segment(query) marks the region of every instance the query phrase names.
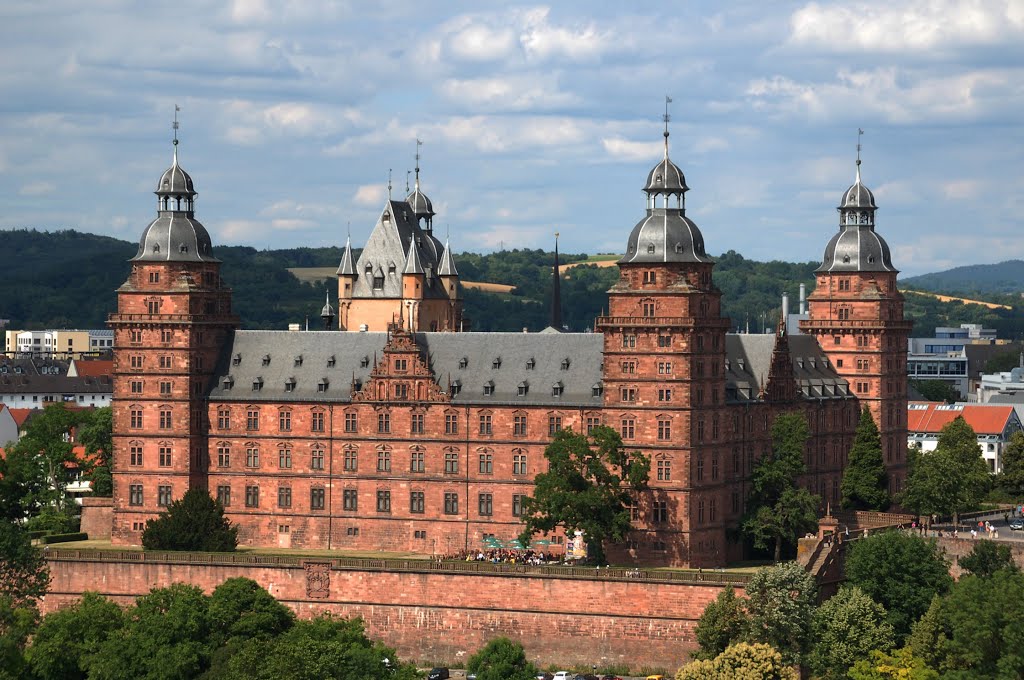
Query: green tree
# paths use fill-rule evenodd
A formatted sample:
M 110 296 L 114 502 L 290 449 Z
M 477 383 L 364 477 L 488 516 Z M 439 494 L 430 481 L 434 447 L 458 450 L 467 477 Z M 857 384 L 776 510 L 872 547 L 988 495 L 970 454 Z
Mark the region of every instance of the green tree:
M 715 599 L 706 606 L 695 628 L 695 637 L 701 649 L 693 656 L 696 658 L 710 660 L 722 653 L 729 646 L 744 639 L 749 629 L 750 621 L 742 599 L 736 597 L 733 587 L 729 586 L 722 590 Z
M 112 407 L 104 407 L 82 412 L 81 420 L 77 433 L 78 441 L 83 445 L 88 456 L 87 477 L 92 483 L 92 495 L 100 497 L 108 497 L 112 495 L 111 459 L 113 450 L 112 435 Z
M 758 643 L 739 643 L 729 647 L 712 660 L 699 660 L 682 667 L 675 676 L 676 680 L 796 680 L 800 677 L 796 670 L 786 665 L 782 655 L 769 645 Z
M 1020 365 L 1020 356 L 1019 352 L 1004 352 L 994 356 L 987 360 L 982 371 L 983 374 L 991 374 L 1003 372 L 1008 372 Z
M 938 665 L 938 651 L 945 638 L 942 619 L 942 597 L 936 593 L 923 616 L 914 623 L 907 641 L 907 646 L 914 656 L 922 660 L 928 667 L 932 668 Z
M 996 572 L 1001 570 L 1020 571 L 1014 561 L 1011 547 L 1005 544 L 1000 544 L 990 540 L 981 540 L 976 543 L 970 553 L 959 560 L 960 566 L 967 572 L 979 577 L 986 578 L 993 576 Z
M 19 603 L 9 596 L 0 594 L 0 680 L 21 680 L 28 677 L 28 668 L 24 654 L 27 643 L 38 621 L 38 612 L 31 604 Z
M 889 507 L 888 480 L 886 474 L 879 431 L 868 407 L 864 406 L 841 483 L 842 507 L 848 509 L 878 511 L 883 511 Z
M 47 593 L 50 581 L 49 572 L 41 552 L 31 544 L 31 540 L 23 527 L 10 521 L 0 520 L 0 596 L 9 597 L 16 607 L 30 605 Z
M 13 522 L 21 521 L 38 510 L 37 502 L 45 490 L 45 486 L 38 455 L 34 453 L 28 453 L 16 446 L 7 445 L 5 449 L 5 455 L 0 457 L 0 520 Z
M 291 610 L 279 602 L 255 581 L 242 577 L 234 577 L 226 580 L 216 587 L 210 597 L 208 609 L 213 639 L 222 644 L 231 639 L 253 639 L 274 637 L 287 630 L 293 625 L 295 618 Z
M 938 609 L 940 632 L 937 638 L 935 668 L 946 678 L 966 680 L 976 678 L 1024 678 L 1024 575 L 1003 569 L 986 579 L 968 575 L 955 584 Z
M 991 482 L 987 466 L 981 455 L 975 431 L 959 416 L 943 427 L 935 450 L 931 452 L 915 451 L 909 462 L 909 471 L 905 490 L 901 497 L 903 505 L 921 514 L 953 514 L 955 524 L 959 522 L 960 513 L 977 507 Z
M 816 601 L 816 583 L 805 569 L 795 562 L 787 562 L 759 570 L 751 579 L 746 588 L 748 598 L 747 609 L 750 615 L 749 641 L 767 644 L 780 652 L 786 664 L 799 664 L 810 646 L 811 623 Z
M 1002 457 L 1002 471 L 998 478 L 998 483 L 1003 489 L 1017 498 L 1024 497 L 1024 432 L 1018 431 L 1013 433 L 1007 445 L 1003 450 Z
M 467 664 L 467 670 L 471 673 L 475 673 L 478 680 L 534 680 L 537 674 L 537 668 L 527 660 L 523 646 L 519 643 L 504 637 L 499 637 L 489 641 L 485 646 L 470 658 Z
M 939 401 L 947 403 L 954 403 L 960 400 L 961 396 L 954 386 L 950 383 L 939 379 L 933 380 L 914 380 L 910 381 L 911 385 L 928 401 Z
M 203 489 L 194 488 L 187 491 L 183 497 L 171 503 L 165 512 L 158 517 L 147 521 L 142 538 L 143 547 L 152 550 L 177 550 L 219 552 L 233 552 L 237 546 L 237 527 L 231 525 L 225 516 L 223 507 Z
M 372 641 L 366 637 L 361 619 L 346 620 L 323 616 L 308 620 L 300 620 L 285 632 L 269 641 L 248 640 L 230 660 L 228 673 L 222 677 L 228 680 L 277 680 L 281 678 L 292 680 L 348 680 L 359 678 L 410 680 L 417 677 L 416 669 L 412 666 L 399 663 L 393 649 Z
M 909 633 L 911 625 L 926 611 L 934 595 L 947 593 L 952 582 L 949 572 L 949 568 L 934 540 L 900 532 L 891 531 L 876 534 L 852 543 L 849 548 L 845 566 L 848 585 L 858 587 L 876 602 L 884 606 L 899 643 Z
M 872 651 L 871 660 L 860 660 L 849 670 L 848 677 L 852 680 L 939 680 L 939 673 L 927 667 L 922 659 L 915 657 L 909 648 L 903 648 L 891 654 L 878 650 Z
M 71 469 L 78 464 L 73 451 L 74 444 L 69 441 L 68 435 L 79 421 L 79 414 L 67 409 L 63 402 L 55 402 L 45 407 L 42 412 L 30 419 L 26 425 L 24 434 L 13 448 L 22 458 L 35 463 L 32 468 L 35 478 L 30 487 L 32 491 L 24 502 L 31 513 L 43 507 L 67 510 L 69 501 L 66 496 L 66 488 L 71 479 Z
M 48 614 L 34 634 L 26 655 L 29 666 L 38 680 L 84 680 L 89 677 L 89 670 L 102 645 L 125 624 L 124 614 L 119 606 L 96 593 L 86 592 L 79 601 L 70 606 Z
M 798 412 L 778 415 L 772 426 L 772 450 L 756 463 L 751 476 L 751 489 L 748 497 L 747 512 L 741 522 L 741 531 L 751 538 L 755 547 L 761 549 L 773 549 L 774 562 L 780 562 L 783 544 L 795 544 L 799 536 L 816 527 L 819 498 L 796 484 L 798 477 L 805 472 L 804 455 L 809 432 L 806 418 Z
M 812 622 L 812 635 L 814 646 L 808 658 L 809 665 L 820 678 L 835 679 L 845 678 L 848 669 L 858 661 L 870 659 L 870 653 L 874 650 L 890 651 L 896 642 L 892 625 L 887 621 L 885 609 L 858 588 L 854 586 L 841 588 L 837 594 L 826 601 L 815 611 Z
M 603 542 L 608 541 L 622 541 L 631 527 L 630 508 L 633 492 L 647 487 L 650 468 L 650 460 L 638 452 L 626 452 L 619 433 L 607 426 L 594 428 L 590 436 L 567 430 L 560 430 L 545 450 L 549 470 L 535 476 L 533 495 L 525 498 L 523 508 L 523 531 L 519 539 L 527 546 L 536 533 L 547 533 L 561 525 L 570 536 L 575 530 L 582 530 L 587 542 L 590 557 L 602 565 L 605 561 Z

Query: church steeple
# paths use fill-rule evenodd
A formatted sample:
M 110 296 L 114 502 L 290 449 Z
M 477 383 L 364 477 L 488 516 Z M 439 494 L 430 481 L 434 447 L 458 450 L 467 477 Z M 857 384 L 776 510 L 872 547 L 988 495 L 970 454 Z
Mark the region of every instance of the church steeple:
M 554 262 L 552 273 L 552 295 L 551 310 L 550 327 L 560 331 L 563 329 L 560 289 L 560 277 L 558 253 L 558 241 L 559 233 L 555 232 L 555 239 Z

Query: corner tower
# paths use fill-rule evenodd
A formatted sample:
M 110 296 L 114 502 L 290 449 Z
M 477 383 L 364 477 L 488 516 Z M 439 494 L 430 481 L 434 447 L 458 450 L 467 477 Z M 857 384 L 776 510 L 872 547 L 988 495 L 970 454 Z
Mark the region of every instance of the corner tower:
M 665 113 L 665 157 L 650 171 L 644 189 L 647 199 L 646 214 L 630 232 L 625 255 L 618 261 L 620 279 L 609 291 L 609 314 L 597 319 L 597 327 L 604 335 L 604 401 L 607 424 L 619 430 L 627 447 L 640 447 L 651 459 L 651 493 L 641 501 L 642 536 L 637 542 L 645 558 L 701 566 L 721 563 L 726 551 L 722 479 L 702 474 L 704 464 L 716 464 L 725 445 L 725 336 L 730 324 L 721 313 L 721 294 L 712 281 L 713 260 L 706 254 L 703 237 L 696 224 L 685 215 L 685 194 L 688 190 L 683 172 L 668 156 L 668 117 Z M 672 546 L 676 554 L 663 555 L 664 546 Z
M 897 287 L 897 271 L 892 263 L 889 246 L 875 230 L 876 203 L 873 193 L 862 183 L 859 144 L 855 181 L 843 194 L 839 206 L 839 230 L 826 245 L 822 265 L 815 271 L 816 288 L 808 298 L 809 319 L 799 322 L 802 331 L 814 336 L 841 376 L 847 379 L 860 403 L 869 407 L 879 429 L 891 494 L 902 490 L 906 472 L 907 375 L 906 368 L 907 339 L 913 323 L 904 319 L 904 297 Z
M 160 177 L 157 188 L 158 216 L 144 229 L 128 280 L 118 290 L 118 309 L 107 319 L 114 332 L 113 429 L 114 543 L 139 544 L 144 524 L 190 488 L 206 488 L 207 461 L 205 398 L 218 352 L 240 321 L 231 311 L 231 292 L 220 279 L 220 260 L 213 256 L 210 235 L 194 215 L 195 192 L 192 178 L 178 163 L 176 124 L 172 165 Z

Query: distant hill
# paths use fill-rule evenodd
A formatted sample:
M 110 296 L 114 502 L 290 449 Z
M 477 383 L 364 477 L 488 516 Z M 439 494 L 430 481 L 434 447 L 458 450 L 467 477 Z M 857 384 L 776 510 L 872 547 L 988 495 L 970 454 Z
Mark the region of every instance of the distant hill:
M 1024 293 L 1024 260 L 1009 260 L 995 264 L 970 265 L 958 267 L 944 271 L 907 278 L 902 281 L 903 285 L 939 293 L 976 293 L 1015 294 Z
M 54 232 L 18 230 L 0 232 L 5 248 L 5 265 L 0 278 L 0 318 L 11 320 L 10 328 L 101 327 L 116 304 L 116 291 L 131 271 L 128 261 L 137 251 L 136 243 L 71 230 Z M 341 259 L 341 247 L 262 250 L 241 246 L 217 246 L 213 253 L 223 261 L 223 277 L 234 290 L 234 307 L 246 328 L 281 329 L 294 322 L 319 326 L 319 314 L 327 288 L 334 298 L 337 289 L 319 275 L 304 275 L 314 267 L 331 273 Z M 464 290 L 465 310 L 474 330 L 497 331 L 541 330 L 550 319 L 551 273 L 555 253 L 532 249 L 517 249 L 487 254 L 464 253 L 454 256 L 463 280 L 503 285 L 502 289 L 468 288 Z M 819 263 L 755 262 L 731 250 L 717 257 L 714 280 L 723 295 L 723 311 L 735 328 L 758 332 L 777 323 L 783 291 L 789 293 L 794 312 L 800 283 L 814 289 L 813 271 Z M 983 299 L 1010 305 L 1010 309 L 993 309 L 920 295 L 907 295 L 906 315 L 915 321 L 914 335 L 930 335 L 935 327 L 977 322 L 997 329 L 1003 338 L 1019 338 L 1024 332 L 1021 296 L 986 295 Z M 607 257 L 560 253 L 560 262 L 574 265 L 562 272 L 563 322 L 573 331 L 592 329 L 594 318 L 607 309 L 607 291 L 619 277 L 617 266 L 606 266 Z M 300 280 L 288 269 L 296 269 L 306 280 Z M 901 285 L 925 278 L 916 276 Z

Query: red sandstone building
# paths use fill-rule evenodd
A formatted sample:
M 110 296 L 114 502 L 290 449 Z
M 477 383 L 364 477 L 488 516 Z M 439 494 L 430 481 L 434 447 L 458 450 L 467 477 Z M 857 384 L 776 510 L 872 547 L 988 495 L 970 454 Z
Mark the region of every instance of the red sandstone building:
M 639 495 L 634 510 L 635 528 L 626 544 L 609 548 L 616 561 L 713 567 L 740 556 L 743 548 L 726 534 L 743 513 L 751 467 L 770 446 L 770 423 L 781 411 L 802 411 L 810 425 L 805 486 L 834 503 L 861 406 L 869 405 L 881 429 L 891 488 L 898 492 L 904 473 L 906 441 L 905 347 L 909 329 L 887 244 L 874 230 L 875 198 L 858 177 L 841 199 L 839 232 L 828 243 L 801 334 L 731 335 L 701 231 L 686 215 L 684 173 L 669 159 L 667 129 L 664 158 L 647 176 L 647 213 L 629 234 L 618 281 L 610 291 L 609 314 L 596 319 L 596 333 L 464 333 L 456 261 L 432 234 L 433 209 L 418 185 L 405 201 L 388 201 L 357 263 L 348 244 L 339 269 L 338 331 L 307 332 L 241 331 L 207 231 L 194 217 L 195 189 L 175 158 L 157 186 L 158 216 L 145 230 L 110 323 L 115 331 L 114 434 L 114 542 L 137 545 L 144 523 L 191 487 L 204 488 L 222 501 L 244 544 L 322 549 L 366 549 L 446 553 L 479 546 L 488 535 L 508 540 L 519 534 L 522 499 L 545 464 L 544 449 L 556 430 L 608 424 L 652 459 L 650 490 Z M 324 319 L 336 317 L 328 303 Z

